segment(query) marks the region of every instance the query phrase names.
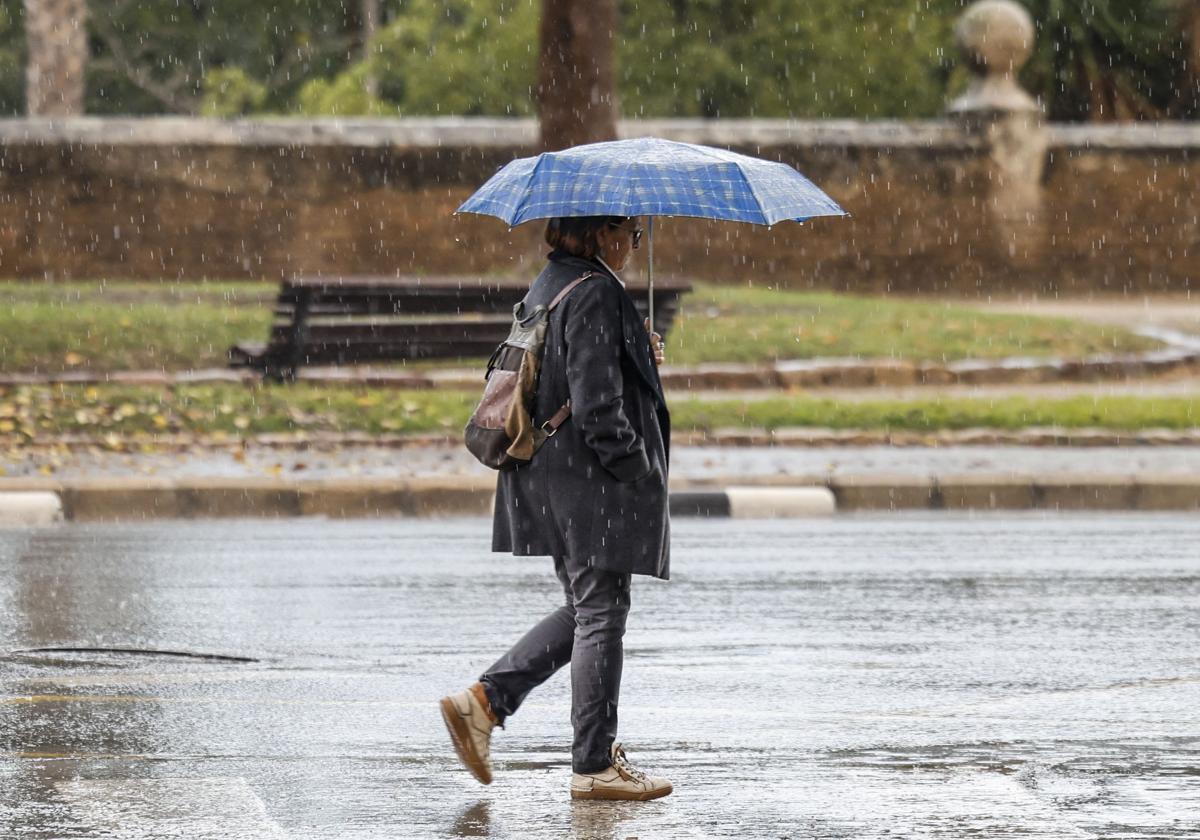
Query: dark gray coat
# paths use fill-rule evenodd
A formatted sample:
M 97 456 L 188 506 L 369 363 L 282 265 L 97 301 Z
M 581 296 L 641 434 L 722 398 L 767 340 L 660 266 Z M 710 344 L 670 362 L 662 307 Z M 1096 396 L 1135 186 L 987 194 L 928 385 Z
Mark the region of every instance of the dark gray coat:
M 598 263 L 555 252 L 526 295 L 528 305 L 548 304 L 558 291 L 588 270 L 596 274 L 577 287 L 550 315 L 533 420 L 540 425 L 571 398 L 572 415 L 525 466 L 499 473 L 494 519 L 493 550 L 522 555 L 566 556 L 611 571 L 669 578 L 669 523 L 667 486 L 670 420 L 642 317 L 617 279 Z

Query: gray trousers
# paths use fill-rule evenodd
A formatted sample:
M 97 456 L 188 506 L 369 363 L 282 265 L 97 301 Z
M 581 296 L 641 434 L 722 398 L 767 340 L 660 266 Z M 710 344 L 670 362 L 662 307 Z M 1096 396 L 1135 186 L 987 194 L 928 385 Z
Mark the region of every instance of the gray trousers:
M 601 772 L 611 764 L 610 750 L 617 733 L 617 709 L 623 662 L 623 639 L 630 602 L 631 576 L 573 563 L 569 558 L 554 557 L 554 568 L 565 592 L 565 604 L 546 616 L 480 677 L 493 711 L 501 722 L 515 712 L 529 692 L 567 663 L 571 662 L 572 720 L 573 729 L 572 766 L 575 773 Z

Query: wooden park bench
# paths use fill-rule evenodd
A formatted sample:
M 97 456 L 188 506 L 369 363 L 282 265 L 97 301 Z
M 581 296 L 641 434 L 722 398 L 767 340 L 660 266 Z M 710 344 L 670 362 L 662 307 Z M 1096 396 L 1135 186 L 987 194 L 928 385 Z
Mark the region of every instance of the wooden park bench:
M 229 350 L 230 365 L 258 369 L 269 379 L 292 380 L 301 366 L 355 364 L 364 362 L 459 358 L 486 358 L 509 333 L 513 306 L 522 299 L 529 285 L 520 281 L 458 277 L 427 278 L 358 276 L 298 276 L 283 282 L 275 305 L 273 322 L 267 343 L 240 342 Z M 665 336 L 678 312 L 680 297 L 692 288 L 686 281 L 655 280 L 655 328 Z M 647 307 L 646 287 L 631 281 L 628 289 L 644 318 Z

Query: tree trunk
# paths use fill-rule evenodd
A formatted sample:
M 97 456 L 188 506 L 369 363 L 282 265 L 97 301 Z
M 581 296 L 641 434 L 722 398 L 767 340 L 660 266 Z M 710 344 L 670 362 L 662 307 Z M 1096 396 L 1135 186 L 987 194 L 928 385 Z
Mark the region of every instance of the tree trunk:
M 1186 64 L 1183 74 L 1179 99 L 1179 111 L 1182 116 L 1193 118 L 1200 117 L 1200 0 L 1184 0 L 1180 18 L 1186 59 Z
M 24 0 L 25 25 L 28 51 L 26 83 L 26 110 L 30 116 L 60 116 L 81 115 L 84 110 L 85 74 L 89 53 L 86 0 Z
M 380 0 L 362 0 L 362 25 L 363 59 L 370 61 L 380 17 Z M 379 89 L 378 80 L 372 68 L 368 68 L 368 71 L 364 78 L 364 85 L 367 93 L 373 99 L 377 98 Z
M 537 85 L 537 102 L 540 125 L 540 146 L 543 151 L 561 149 L 580 144 L 615 139 L 618 108 L 614 75 L 614 43 L 618 17 L 616 0 L 544 0 L 540 34 L 540 56 Z

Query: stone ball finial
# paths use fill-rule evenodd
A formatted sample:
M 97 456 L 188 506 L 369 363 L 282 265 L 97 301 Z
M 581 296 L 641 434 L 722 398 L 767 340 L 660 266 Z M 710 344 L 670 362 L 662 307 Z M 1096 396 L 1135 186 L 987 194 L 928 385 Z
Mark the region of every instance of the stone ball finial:
M 972 69 L 979 75 L 1014 75 L 1028 59 L 1033 49 L 1035 30 L 1033 21 L 1026 9 L 1012 0 L 980 0 L 969 7 L 956 24 L 954 32 L 958 44 Z
M 1035 35 L 1034 23 L 1025 8 L 1012 0 L 978 0 L 964 12 L 955 27 L 955 37 L 975 76 L 965 92 L 949 104 L 948 111 L 953 114 L 964 114 L 1039 112 L 1040 108 L 1030 95 L 1019 87 L 1015 76 L 1032 53 Z

